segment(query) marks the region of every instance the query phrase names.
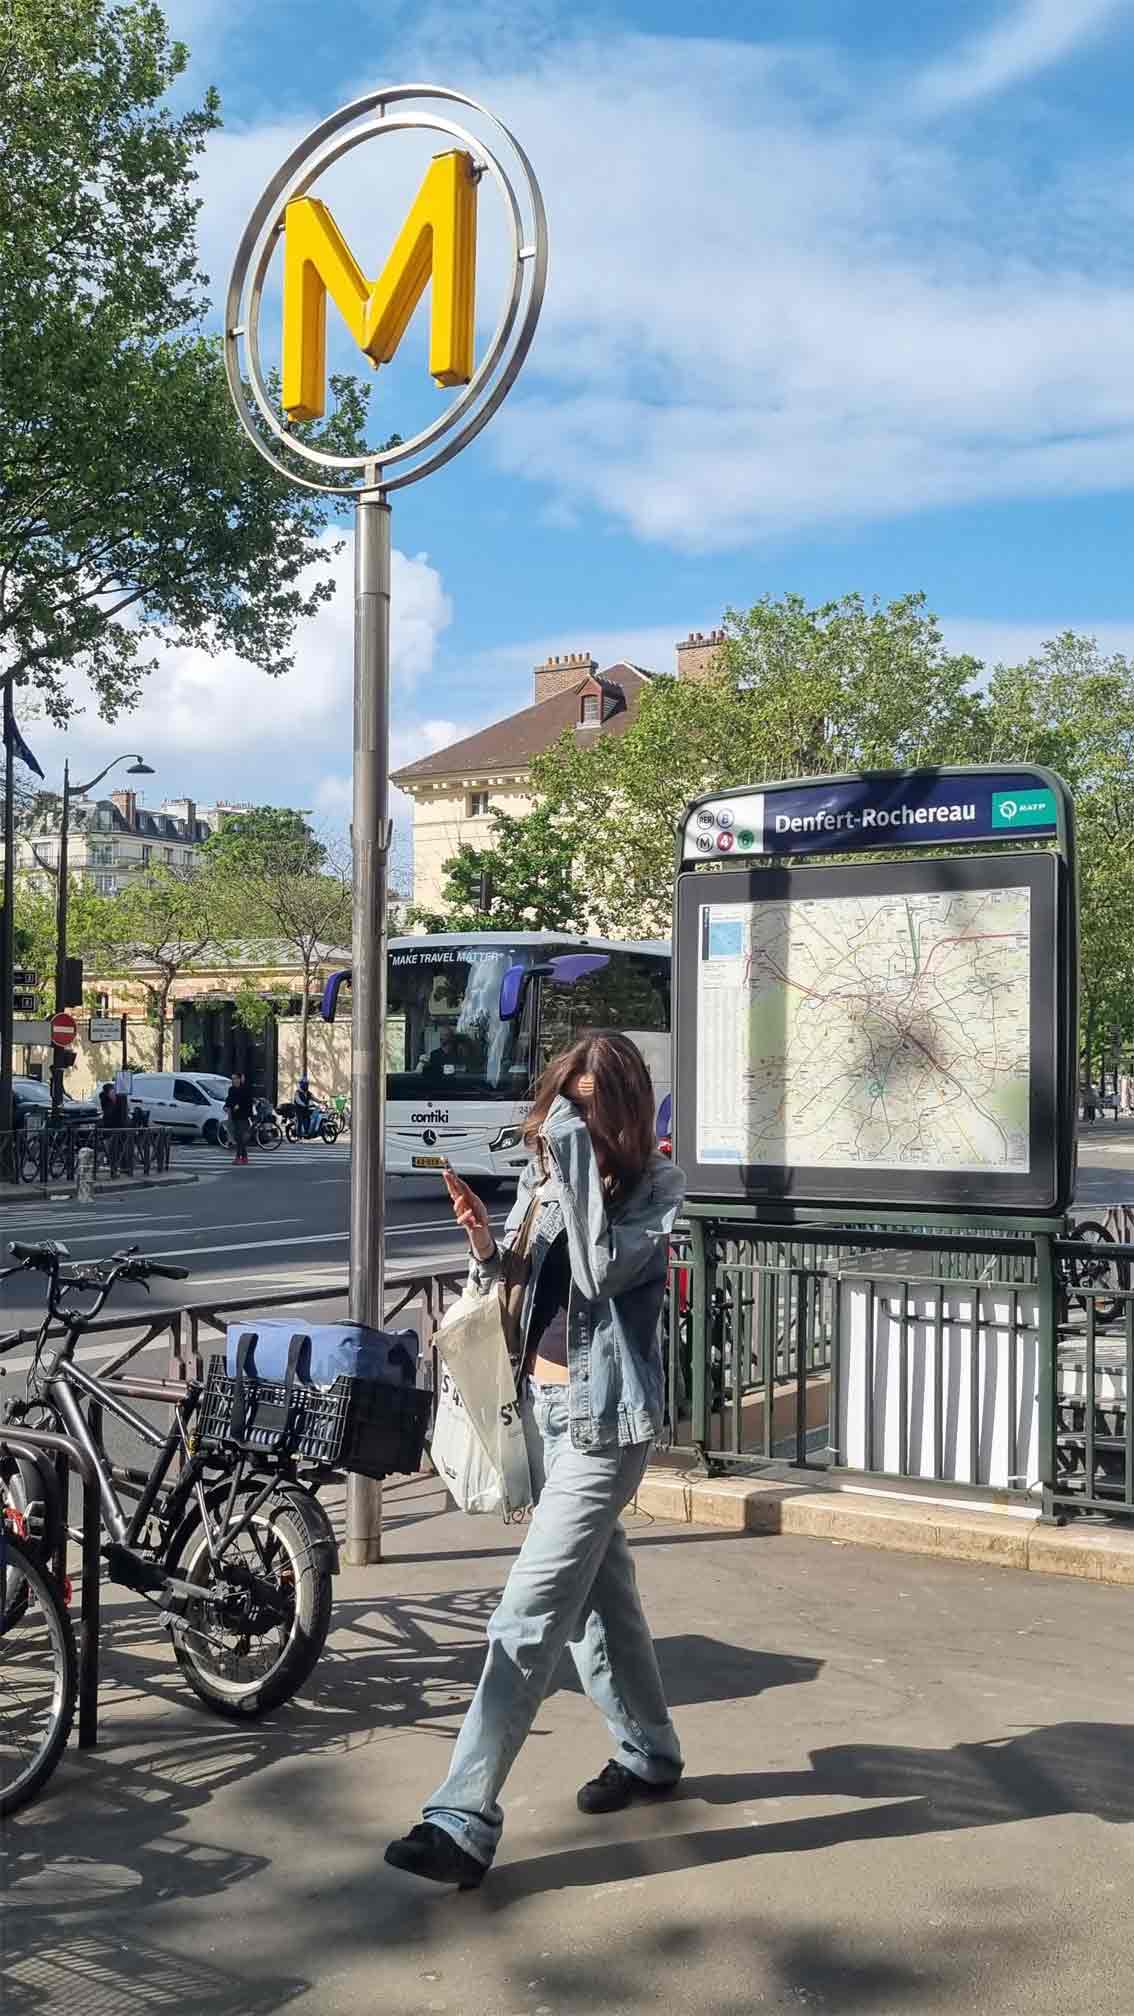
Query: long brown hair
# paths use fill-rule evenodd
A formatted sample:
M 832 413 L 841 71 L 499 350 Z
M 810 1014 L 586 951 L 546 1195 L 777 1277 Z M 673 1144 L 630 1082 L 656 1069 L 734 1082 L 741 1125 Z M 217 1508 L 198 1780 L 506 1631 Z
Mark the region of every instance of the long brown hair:
M 539 1078 L 522 1134 L 526 1145 L 543 1159 L 540 1131 L 555 1100 L 576 1077 L 588 1073 L 594 1078 L 594 1093 L 582 1111 L 611 1201 L 621 1200 L 634 1188 L 649 1164 L 654 1148 L 654 1097 L 652 1083 L 641 1053 L 628 1038 L 617 1032 L 593 1032 L 553 1059 Z

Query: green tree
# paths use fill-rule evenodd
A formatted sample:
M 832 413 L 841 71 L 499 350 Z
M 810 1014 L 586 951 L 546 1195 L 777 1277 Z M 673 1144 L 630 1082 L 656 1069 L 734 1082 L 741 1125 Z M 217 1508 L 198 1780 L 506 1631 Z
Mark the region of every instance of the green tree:
M 161 866 L 131 880 L 111 905 L 103 921 L 107 941 L 98 949 L 109 966 L 130 974 L 136 964 L 156 970 L 156 980 L 142 974 L 158 1035 L 156 1069 L 164 1070 L 170 999 L 174 983 L 180 975 L 195 968 L 218 930 L 219 907 L 213 878 L 199 871 Z
M 813 610 L 794 595 L 760 601 L 745 614 L 729 613 L 719 672 L 704 684 L 657 677 L 643 695 L 636 719 L 621 737 L 600 736 L 587 748 L 570 735 L 534 763 L 532 779 L 556 842 L 573 864 L 574 887 L 592 927 L 632 936 L 668 934 L 670 920 L 674 825 L 689 800 L 703 791 L 769 779 L 965 759 L 982 716 L 977 660 L 949 653 L 922 595 L 910 595 L 885 607 L 853 595 Z
M 40 977 L 40 1012 L 46 1014 L 54 1008 L 54 982 L 57 930 L 57 873 L 55 882 L 43 887 L 21 876 L 16 881 L 15 922 L 19 962 Z M 87 877 L 72 874 L 69 878 L 68 911 L 68 950 L 72 956 L 82 957 L 88 964 L 105 956 L 107 946 L 114 942 L 118 927 L 116 923 L 116 899 L 100 894 Z
M 236 885 L 242 878 L 251 882 L 269 873 L 301 874 L 320 870 L 327 857 L 327 847 L 312 831 L 301 812 L 285 807 L 259 806 L 237 814 L 229 814 L 205 845 L 204 858 L 214 870 Z
M 1065 777 L 1075 799 L 1079 854 L 1080 928 L 1080 1026 L 1083 1074 L 1089 1078 L 1114 1028 L 1127 1037 L 1134 1035 L 1134 666 L 1120 654 L 1102 654 L 1095 639 L 1067 632 L 1050 641 L 1038 656 L 1018 666 L 997 666 L 989 682 L 982 755 L 985 759 L 1041 762 Z
M 0 678 L 36 688 L 56 721 L 75 710 L 75 675 L 86 676 L 107 719 L 136 700 L 155 639 L 214 651 L 229 649 L 273 675 L 289 670 L 294 628 L 332 593 L 324 504 L 275 476 L 247 440 L 231 409 L 218 341 L 203 332 L 206 282 L 196 263 L 196 158 L 220 119 L 216 94 L 177 116 L 161 101 L 186 67 L 186 48 L 171 41 L 155 0 L 10 0 L 0 16 L 0 150 L 4 158 L 0 215 Z M 367 394 L 355 381 L 338 380 L 334 413 L 318 436 L 338 452 L 359 448 Z
M 497 810 L 493 815 L 493 844 L 480 850 L 464 844 L 444 865 L 443 911 L 411 910 L 408 922 L 426 930 L 500 930 L 577 931 L 584 928 L 586 908 L 577 885 L 571 836 L 548 805 L 539 804 L 529 814 L 514 816 Z
M 347 868 L 331 861 L 326 845 L 313 834 L 300 813 L 285 808 L 263 807 L 229 818 L 203 849 L 204 866 L 215 885 L 219 910 L 229 937 L 269 935 L 286 947 L 300 968 L 300 1068 L 305 1075 L 308 1068 L 308 1026 L 314 977 L 328 949 L 349 945 L 351 929 L 351 889 Z

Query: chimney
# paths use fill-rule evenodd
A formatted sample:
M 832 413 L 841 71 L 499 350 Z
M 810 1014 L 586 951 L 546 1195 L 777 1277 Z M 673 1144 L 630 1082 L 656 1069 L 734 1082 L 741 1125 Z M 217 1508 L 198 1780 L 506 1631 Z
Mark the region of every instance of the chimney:
M 709 633 L 693 632 L 676 646 L 677 678 L 697 683 L 703 683 L 714 676 L 719 667 L 720 648 L 726 642 L 724 629 L 716 629 Z
M 119 787 L 110 794 L 112 802 L 123 818 L 130 829 L 134 828 L 137 802 L 137 792 Z
M 585 651 L 549 657 L 543 664 L 534 667 L 534 702 L 539 703 L 578 684 L 585 677 L 593 676 L 597 669 L 597 662 Z

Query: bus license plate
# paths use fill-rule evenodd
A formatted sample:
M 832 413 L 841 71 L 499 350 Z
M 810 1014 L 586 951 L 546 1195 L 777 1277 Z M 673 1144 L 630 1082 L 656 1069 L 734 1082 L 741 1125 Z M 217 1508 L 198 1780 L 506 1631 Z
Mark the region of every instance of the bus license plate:
M 445 1168 L 445 1161 L 443 1157 L 437 1156 L 416 1156 L 412 1156 L 412 1166 L 416 1169 L 431 1169 L 438 1170 Z

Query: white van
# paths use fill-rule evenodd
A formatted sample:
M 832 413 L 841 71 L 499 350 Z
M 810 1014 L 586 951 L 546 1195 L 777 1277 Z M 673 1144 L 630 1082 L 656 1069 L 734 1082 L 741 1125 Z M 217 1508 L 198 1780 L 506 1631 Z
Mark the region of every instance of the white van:
M 151 1126 L 167 1128 L 186 1139 L 201 1139 L 212 1145 L 219 1143 L 226 1118 L 224 1103 L 231 1081 L 215 1074 L 189 1072 L 171 1073 L 134 1072 L 131 1077 L 129 1100 L 147 1110 Z

